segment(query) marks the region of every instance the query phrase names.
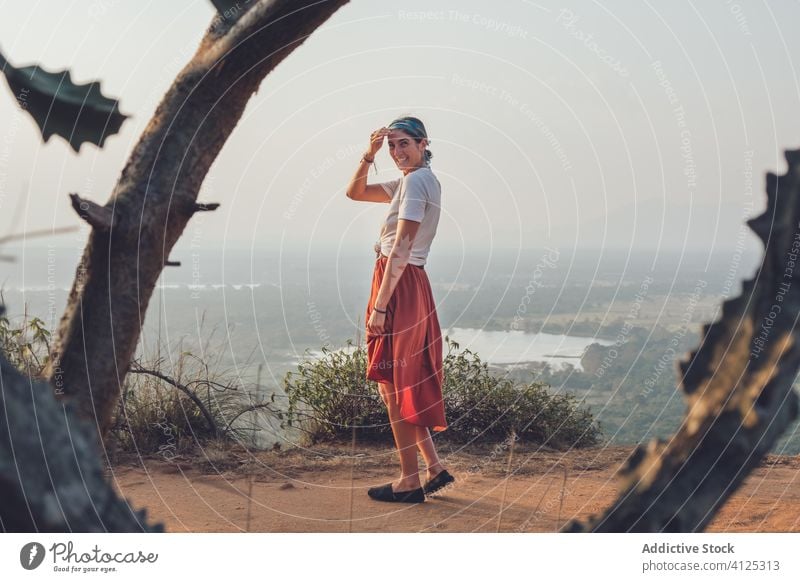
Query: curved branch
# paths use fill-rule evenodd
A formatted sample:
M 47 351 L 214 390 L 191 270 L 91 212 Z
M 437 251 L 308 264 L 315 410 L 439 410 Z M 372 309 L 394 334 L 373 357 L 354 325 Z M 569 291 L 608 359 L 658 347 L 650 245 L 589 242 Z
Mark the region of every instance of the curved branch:
M 102 208 L 112 211 L 114 219 L 113 229 L 92 229 L 61 319 L 46 376 L 55 387 L 64 386 L 65 396 L 73 398 L 81 415 L 96 424 L 102 436 L 109 429 L 125 376 L 137 345 L 150 298 L 171 251 L 192 216 L 198 211 L 197 195 L 209 169 L 241 117 L 248 102 L 266 75 L 348 0 L 256 0 L 235 20 L 215 17 L 197 51 L 169 88 L 130 156 L 109 201 Z
M 128 371 L 131 373 L 148 375 L 157 378 L 166 383 L 171 385 L 187 395 L 190 399 L 197 407 L 206 420 L 214 436 L 218 437 L 220 433 L 219 429 L 213 417 L 197 395 L 185 385 L 172 378 L 165 375 L 159 371 L 146 369 L 137 364 L 133 364 Z
M 227 423 L 225 430 L 227 432 L 232 430 L 232 426 L 235 421 L 243 415 L 249 412 L 254 412 L 257 410 L 266 409 L 275 415 L 275 410 L 269 403 L 265 402 L 260 403 L 252 404 L 236 413 Z

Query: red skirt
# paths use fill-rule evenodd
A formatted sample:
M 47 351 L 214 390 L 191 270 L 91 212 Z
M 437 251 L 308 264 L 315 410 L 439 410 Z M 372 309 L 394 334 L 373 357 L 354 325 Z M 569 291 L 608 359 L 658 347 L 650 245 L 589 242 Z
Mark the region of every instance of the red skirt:
M 411 424 L 428 427 L 437 432 L 447 429 L 442 396 L 443 371 L 442 366 L 442 338 L 431 287 L 425 269 L 408 263 L 386 307 L 385 332 L 381 334 L 366 333 L 368 358 L 367 379 L 392 385 L 401 418 Z M 381 285 L 388 257 L 381 255 L 376 260 L 366 318 L 368 322 Z

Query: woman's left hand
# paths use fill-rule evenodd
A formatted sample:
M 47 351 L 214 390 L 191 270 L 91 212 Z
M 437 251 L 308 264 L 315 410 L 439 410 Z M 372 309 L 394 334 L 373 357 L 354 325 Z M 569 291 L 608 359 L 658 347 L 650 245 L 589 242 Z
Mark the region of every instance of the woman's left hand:
M 384 333 L 385 323 L 386 318 L 384 313 L 380 313 L 373 309 L 370 316 L 369 320 L 367 324 L 367 330 L 371 333 L 376 334 L 380 334 Z

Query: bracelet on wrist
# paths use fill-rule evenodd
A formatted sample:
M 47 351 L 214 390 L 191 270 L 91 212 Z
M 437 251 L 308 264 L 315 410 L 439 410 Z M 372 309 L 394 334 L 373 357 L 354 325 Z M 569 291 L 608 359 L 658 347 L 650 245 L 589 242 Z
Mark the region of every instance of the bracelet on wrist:
M 378 308 L 376 307 L 378 306 L 373 306 L 373 310 L 379 313 L 384 314 L 386 313 L 386 310 L 382 310 Z
M 376 174 L 377 172 L 377 166 L 374 162 L 374 157 L 370 159 L 364 154 L 361 159 L 361 163 L 366 162 L 370 165 L 372 165 L 372 166 L 375 171 Z

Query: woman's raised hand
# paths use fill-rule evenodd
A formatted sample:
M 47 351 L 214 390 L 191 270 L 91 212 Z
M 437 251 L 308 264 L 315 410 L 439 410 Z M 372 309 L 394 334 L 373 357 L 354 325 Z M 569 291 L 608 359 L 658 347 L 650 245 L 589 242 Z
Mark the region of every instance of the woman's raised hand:
M 370 139 L 370 143 L 368 153 L 370 157 L 374 158 L 374 156 L 379 150 L 382 146 L 385 138 L 388 134 L 390 130 L 385 127 L 380 128 L 371 133 Z

